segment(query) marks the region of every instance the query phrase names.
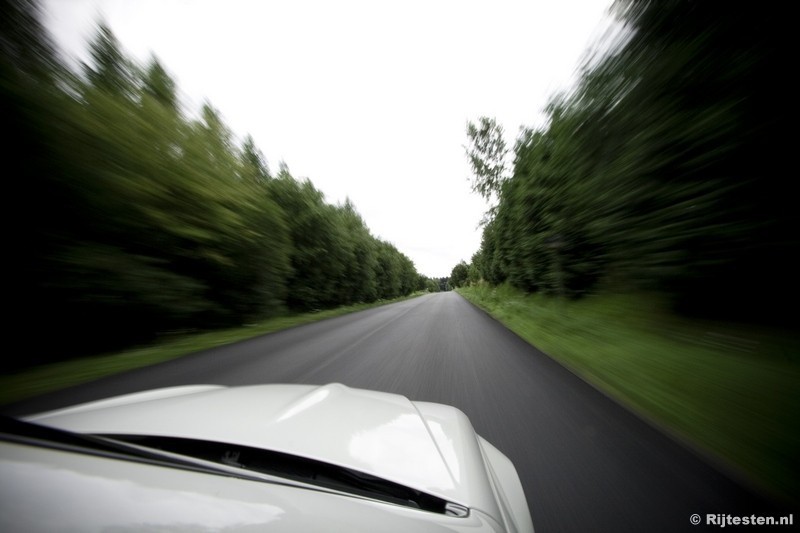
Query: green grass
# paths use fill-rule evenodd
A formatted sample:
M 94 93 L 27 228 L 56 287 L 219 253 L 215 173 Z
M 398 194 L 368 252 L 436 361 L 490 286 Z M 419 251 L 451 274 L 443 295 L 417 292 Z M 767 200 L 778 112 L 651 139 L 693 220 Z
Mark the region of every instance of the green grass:
M 798 452 L 800 448 L 800 342 L 793 332 L 722 323 L 689 321 L 667 313 L 660 297 L 653 295 L 600 295 L 576 301 L 525 294 L 508 286 L 493 287 L 482 285 L 458 290 L 463 296 L 486 311 L 523 338 L 622 403 L 775 497 L 796 501 L 800 492 L 798 473 Z
M 98 379 L 113 374 L 159 363 L 203 350 L 228 344 L 304 324 L 338 316 L 416 297 L 423 293 L 415 293 L 409 296 L 386 301 L 340 307 L 334 309 L 274 318 L 241 327 L 173 337 L 160 343 L 115 353 L 77 359 L 34 367 L 15 373 L 0 376 L 0 406 L 49 392 Z

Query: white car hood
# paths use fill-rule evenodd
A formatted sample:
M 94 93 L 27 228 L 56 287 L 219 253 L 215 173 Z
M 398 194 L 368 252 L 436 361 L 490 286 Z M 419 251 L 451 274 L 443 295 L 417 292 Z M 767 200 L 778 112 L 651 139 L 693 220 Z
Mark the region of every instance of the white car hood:
M 177 387 L 127 395 L 28 417 L 30 421 L 79 433 L 166 436 L 223 442 L 267 449 L 318 460 L 368 473 L 498 517 L 500 512 L 491 488 L 477 437 L 467 417 L 455 408 L 434 403 L 412 402 L 400 395 L 354 389 L 338 384 L 322 386 L 298 385 L 262 385 L 231 388 L 211 385 Z

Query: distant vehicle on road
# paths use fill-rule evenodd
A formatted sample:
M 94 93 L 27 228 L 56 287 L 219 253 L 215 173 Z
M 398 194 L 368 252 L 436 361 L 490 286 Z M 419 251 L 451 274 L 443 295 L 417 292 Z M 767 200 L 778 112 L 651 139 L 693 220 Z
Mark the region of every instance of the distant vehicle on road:
M 0 531 L 196 530 L 339 531 L 533 532 L 531 517 L 515 467 L 501 452 L 475 433 L 467 417 L 458 409 L 440 404 L 411 401 L 402 396 L 333 384 L 324 386 L 300 385 L 264 385 L 233 387 L 198 385 L 151 390 L 102 400 L 27 417 L 23 421 L 4 417 L 0 431 Z

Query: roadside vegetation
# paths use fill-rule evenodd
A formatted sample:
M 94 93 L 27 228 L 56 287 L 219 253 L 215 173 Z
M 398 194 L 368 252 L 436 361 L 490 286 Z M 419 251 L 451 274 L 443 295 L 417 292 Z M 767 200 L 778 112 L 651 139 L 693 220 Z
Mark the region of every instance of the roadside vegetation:
M 619 26 L 598 50 L 591 50 L 574 89 L 554 96 L 545 111 L 548 121 L 541 127 L 521 127 L 509 155 L 502 126 L 487 116 L 467 125 L 467 155 L 474 172 L 473 190 L 495 202 L 484 222 L 481 245 L 469 262 L 454 270 L 455 284 L 482 279 L 496 285 L 505 282 L 525 291 L 577 298 L 600 291 L 623 293 L 643 291 L 667 294 L 671 310 L 689 316 L 795 327 L 796 313 L 786 312 L 800 297 L 794 258 L 800 249 L 800 214 L 786 169 L 793 167 L 785 133 L 792 130 L 793 119 L 780 109 L 782 100 L 768 80 L 781 73 L 785 35 L 778 30 L 787 16 L 779 9 L 725 10 L 710 2 L 622 0 L 613 5 Z
M 506 284 L 496 287 L 480 284 L 458 289 L 459 293 L 500 321 L 512 331 L 627 407 L 706 455 L 722 467 L 770 493 L 791 500 L 800 492 L 796 456 L 800 441 L 797 423 L 800 418 L 800 339 L 790 331 L 722 322 L 690 320 L 673 314 L 657 294 L 600 295 L 574 300 L 527 293 Z
M 269 318 L 245 326 L 204 332 L 194 332 L 176 333 L 165 336 L 151 344 L 116 352 L 45 364 L 24 369 L 15 373 L 0 375 L 0 405 L 5 405 L 32 397 L 138 368 L 152 365 L 201 351 L 310 323 L 409 299 L 426 293 L 416 292 L 409 295 L 393 299 L 342 306 L 332 309 Z

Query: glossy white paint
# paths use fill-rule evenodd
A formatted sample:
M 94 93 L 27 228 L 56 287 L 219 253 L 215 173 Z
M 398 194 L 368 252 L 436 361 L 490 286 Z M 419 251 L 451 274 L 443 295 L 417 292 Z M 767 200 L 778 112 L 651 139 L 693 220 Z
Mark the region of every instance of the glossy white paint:
M 508 531 L 515 531 L 522 532 L 533 531 L 532 520 L 519 476 L 512 462 L 488 441 L 478 436 L 479 444 L 488 468 L 488 472 L 492 482 L 491 485 L 495 493 L 496 500 L 501 509 L 503 519 Z
M 404 396 L 349 388 L 337 383 L 320 387 L 303 385 L 263 385 L 239 387 L 196 386 L 162 389 L 109 399 L 29 417 L 31 421 L 80 433 L 168 436 L 216 441 L 280 451 L 358 470 L 426 492 L 481 512 L 513 530 L 527 531 L 530 517 L 514 466 L 496 449 L 482 446 L 467 417 L 459 409 L 439 404 L 409 401 Z
M 501 524 L 477 511 L 464 518 L 451 517 L 361 498 L 279 484 L 245 480 L 106 458 L 0 442 L 0 531 L 87 533 L 100 532 L 183 531 L 269 532 L 281 533 L 345 531 L 351 533 L 462 532 L 483 533 L 504 531 Z

